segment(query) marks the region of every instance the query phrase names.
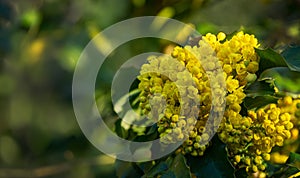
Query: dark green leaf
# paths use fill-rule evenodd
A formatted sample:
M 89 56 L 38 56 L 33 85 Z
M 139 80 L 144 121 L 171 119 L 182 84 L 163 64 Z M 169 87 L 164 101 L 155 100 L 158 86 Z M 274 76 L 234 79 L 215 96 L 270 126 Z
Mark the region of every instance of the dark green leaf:
M 239 168 L 241 169 L 237 169 L 234 174 L 235 178 L 247 178 L 248 177 L 248 173 L 247 173 L 245 168 Z
M 140 177 L 144 174 L 143 173 L 138 167 L 134 166 L 134 163 L 127 162 L 118 160 L 116 160 L 115 165 L 116 173 L 119 178 L 127 178 L 136 177 Z
M 170 167 L 171 166 L 174 159 L 172 156 L 171 156 L 167 157 L 167 159 L 165 161 L 166 164 Z
M 136 136 L 134 139 L 134 141 L 141 142 L 151 141 L 157 139 L 158 137 L 158 132 L 154 132 L 150 127 L 149 133 L 148 131 L 145 135 Z
M 298 172 L 300 171 L 298 169 L 294 167 L 286 166 L 282 165 L 282 168 L 278 171 L 272 175 L 272 177 L 277 178 L 283 178 L 291 176 L 297 173 Z
M 277 177 L 280 178 L 285 177 L 289 177 L 299 172 L 299 169 L 298 169 L 294 167 L 289 167 L 291 166 L 287 167 L 286 169 L 282 169 L 285 171 L 283 171 L 283 175 Z
M 268 82 L 270 82 L 276 86 L 279 90 L 280 91 L 294 93 L 300 93 L 300 72 L 291 71 L 288 67 L 274 67 L 276 68 L 271 68 L 266 70 L 262 72 L 258 80 L 260 81 L 264 80 Z
M 271 177 L 280 171 L 280 170 L 283 166 L 284 165 L 269 163 L 271 162 L 267 162 L 267 164 L 266 171 L 269 177 Z
M 300 46 L 296 46 L 294 47 L 290 47 L 288 48 L 284 51 L 283 51 L 282 55 L 284 58 L 288 66 L 292 71 L 296 71 L 300 72 Z
M 188 166 L 187 165 L 185 157 L 181 154 L 177 154 L 174 159 L 172 156 L 168 157 L 168 159 L 159 163 L 151 168 L 143 177 L 156 177 L 157 175 L 161 175 L 161 177 L 179 177 L 190 178 L 191 176 L 190 170 Z
M 156 165 L 151 161 L 147 161 L 149 162 L 143 162 L 137 163 L 137 166 L 145 173 L 146 173 L 151 170 L 154 165 Z
M 274 89 L 270 84 L 263 81 L 256 81 L 253 83 L 245 89 L 245 92 L 247 96 L 252 97 L 268 95 L 273 95 L 275 91 L 274 90 Z
M 143 177 L 154 177 L 158 175 L 160 175 L 163 177 L 177 177 L 190 178 L 191 176 L 190 170 L 188 166 L 187 165 L 185 157 L 181 154 L 177 154 L 174 158 L 170 156 L 166 161 L 163 161 L 152 167 Z
M 190 169 L 187 164 L 186 162 L 186 158 L 181 154 L 178 154 L 174 159 L 170 168 L 170 172 L 171 170 L 175 175 L 176 177 L 181 178 L 179 177 L 186 178 L 190 178 L 191 176 Z
M 162 173 L 162 172 L 167 170 L 169 166 L 168 165 L 167 163 L 163 162 L 159 162 L 158 164 L 154 166 L 147 172 L 146 173 L 143 177 L 145 178 L 148 177 L 154 177 L 160 173 Z
M 268 104 L 273 103 L 277 103 L 278 98 L 273 96 L 267 95 L 263 96 L 249 97 L 246 97 L 244 100 L 244 105 L 248 110 L 253 109 L 258 109 L 267 105 Z
M 153 124 L 147 132 L 146 135 L 155 134 L 153 133 L 158 132 L 157 129 L 158 129 L 157 124 L 156 122 L 155 124 Z
M 213 136 L 215 137 L 212 140 L 212 147 L 211 147 L 205 152 L 204 156 L 200 157 L 187 156 L 187 161 L 190 166 L 191 172 L 195 174 L 198 178 L 214 177 L 215 178 L 230 177 L 234 177 L 234 169 L 230 162 L 229 162 L 225 148 L 225 144 L 221 142 L 217 136 Z
M 166 172 L 161 175 L 161 178 L 180 178 L 178 177 L 173 173 L 175 172 L 169 171 Z M 182 176 L 182 178 L 183 178 L 183 177 Z
M 269 68 L 278 67 L 285 67 L 288 65 L 285 62 L 284 58 L 278 53 L 272 49 L 270 48 L 266 48 L 268 49 L 262 49 L 264 50 L 259 49 L 255 49 L 256 53 L 259 55 L 260 59 L 259 68 L 258 72 L 259 74 L 265 70 Z
M 286 164 L 290 166 L 295 167 L 300 170 L 300 154 L 295 153 L 291 152 L 287 161 L 286 160 Z

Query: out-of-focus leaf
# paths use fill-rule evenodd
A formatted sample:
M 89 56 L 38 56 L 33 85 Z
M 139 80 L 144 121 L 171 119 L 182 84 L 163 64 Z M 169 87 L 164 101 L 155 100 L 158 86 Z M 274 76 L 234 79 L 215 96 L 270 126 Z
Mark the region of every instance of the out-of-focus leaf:
M 267 105 L 268 104 L 273 103 L 277 103 L 278 98 L 274 96 L 266 95 L 264 96 L 248 97 L 247 96 L 244 100 L 244 105 L 248 110 L 253 109 L 258 109 Z
M 9 0 L 4 0 L 0 1 L 0 18 L 3 24 L 3 21 L 7 22 L 12 21 L 15 16 L 16 10 L 17 9 L 13 6 L 13 2 L 12 4 Z
M 11 51 L 12 46 L 11 37 L 11 32 L 7 29 L 2 28 L 1 30 L 0 28 L 0 35 L 1 33 L 0 38 L 0 58 L 3 58 L 5 55 L 10 53 Z M 1 8 L 0 6 L 0 10 L 1 12 Z M 1 19 L 1 14 L 0 17 Z
M 60 56 L 62 59 L 58 61 L 61 63 L 62 67 L 70 71 L 73 71 L 76 66 L 78 58 L 79 58 L 82 51 L 83 50 L 79 47 L 71 44 L 67 45 L 66 46 L 61 52 Z
M 4 86 L 6 87 L 1 87 L 0 90 L 0 96 L 3 95 L 3 96 L 8 94 L 12 93 L 14 88 L 15 88 L 16 84 L 16 80 L 15 82 L 12 77 L 8 75 L 0 75 L 0 86 Z
M 218 31 L 216 26 L 214 24 L 206 22 L 202 22 L 204 23 L 199 23 L 197 27 L 197 31 L 201 34 L 212 33 L 216 33 Z
M 230 162 L 229 162 L 225 148 L 225 144 L 221 142 L 217 136 L 213 136 L 215 137 L 212 140 L 212 147 L 209 148 L 202 157 L 197 157 L 189 156 L 187 157 L 187 161 L 190 166 L 191 172 L 197 176 L 197 178 L 216 177 L 234 177 L 234 169 Z
M 160 11 L 158 12 L 157 16 L 168 17 L 169 18 L 173 17 L 175 13 L 175 9 L 172 7 L 166 7 L 164 8 Z
M 28 27 L 35 26 L 39 24 L 41 20 L 41 16 L 39 12 L 37 10 L 33 9 L 27 11 L 23 14 L 22 18 L 22 22 L 24 26 Z
M 293 71 L 295 71 L 300 72 L 300 46 L 296 46 L 294 47 L 290 47 L 288 48 L 284 51 L 283 51 L 282 55 L 284 58 L 289 68 Z
M 265 80 L 272 83 L 281 91 L 299 94 L 300 92 L 300 72 L 291 71 L 288 67 L 274 67 L 276 68 L 271 68 L 266 70 L 262 72 L 258 80 L 261 81 Z
M 246 95 L 250 97 L 262 96 L 267 95 L 271 95 L 275 93 L 274 88 L 270 86 L 270 84 L 263 81 L 257 81 L 248 86 L 245 90 Z
M 260 59 L 259 68 L 258 72 L 259 74 L 265 70 L 269 68 L 278 67 L 286 67 L 287 65 L 283 57 L 278 53 L 272 49 L 270 48 L 266 48 L 268 49 L 262 49 L 264 50 L 259 49 L 255 49 L 256 53 L 259 55 Z
M 0 151 L 0 157 L 4 163 L 4 164 L 6 163 L 10 164 L 17 160 L 20 155 L 20 150 L 19 146 L 15 140 L 11 137 L 7 136 L 0 136 L 0 142 L 1 146 Z

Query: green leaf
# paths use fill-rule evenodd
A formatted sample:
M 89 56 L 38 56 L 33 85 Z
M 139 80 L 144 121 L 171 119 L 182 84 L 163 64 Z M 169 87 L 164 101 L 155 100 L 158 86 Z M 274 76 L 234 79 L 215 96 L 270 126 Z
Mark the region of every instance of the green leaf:
M 174 159 L 170 168 L 170 171 L 174 173 L 176 177 L 192 178 L 191 177 L 190 169 L 187 164 L 186 159 L 182 154 L 178 154 Z
M 137 166 L 134 166 L 134 163 L 128 162 L 117 160 L 116 159 L 115 165 L 116 173 L 119 178 L 127 178 L 136 177 L 140 177 L 144 174 L 143 173 Z
M 165 173 L 161 175 L 161 178 L 176 178 L 176 176 L 173 172 L 169 171 L 165 172 Z
M 248 86 L 245 90 L 245 92 L 248 97 L 252 97 L 268 95 L 273 95 L 275 92 L 274 88 L 268 83 L 267 83 L 263 81 L 255 81 L 255 82 Z
M 273 103 L 277 103 L 278 98 L 274 96 L 266 95 L 264 96 L 248 97 L 247 96 L 244 100 L 244 105 L 248 110 L 255 109 L 255 110 L 265 106 L 268 104 Z
M 156 177 L 157 175 L 161 175 L 161 177 L 172 178 L 179 177 L 179 178 L 183 177 L 186 178 L 190 178 L 191 176 L 190 170 L 186 162 L 186 158 L 181 154 L 177 154 L 174 159 L 171 155 L 166 161 L 163 161 L 152 167 L 143 177 Z
M 293 46 L 295 47 L 290 47 L 288 48 L 284 51 L 283 51 L 282 55 L 284 58 L 289 68 L 293 71 L 295 71 L 300 72 L 300 46 Z
M 27 27 L 35 26 L 39 24 L 41 20 L 41 16 L 37 9 L 32 9 L 27 11 L 26 11 L 21 18 L 22 24 Z
M 271 177 L 278 178 L 288 177 L 293 175 L 297 173 L 298 172 L 300 171 L 297 168 L 284 165 L 280 165 L 282 166 L 279 171 L 278 171 L 273 174 L 267 174 Z
M 187 161 L 190 166 L 191 172 L 195 174 L 197 178 L 208 177 L 213 177 L 217 178 L 228 177 L 234 177 L 234 169 L 230 162 L 229 162 L 225 148 L 226 145 L 220 141 L 216 134 L 212 140 L 212 147 L 209 148 L 202 157 L 195 157 L 188 155 L 187 157 Z
M 300 170 L 300 154 L 295 153 L 291 152 L 287 161 L 286 160 L 286 164 L 290 166 L 295 167 Z
M 294 167 L 287 167 L 285 170 L 284 168 L 283 175 L 277 177 L 280 178 L 285 177 L 289 177 L 299 172 L 299 169 L 298 169 Z
M 143 178 L 150 177 L 154 177 L 160 173 L 162 173 L 162 172 L 167 170 L 169 166 L 166 162 L 160 162 L 154 166 L 147 172 L 145 174 L 143 177 Z
M 259 55 L 260 59 L 259 68 L 258 72 L 259 74 L 265 70 L 269 68 L 278 67 L 286 67 L 287 65 L 283 57 L 278 53 L 272 49 L 270 48 L 266 48 L 268 49 L 262 49 L 264 50 L 259 49 L 255 49 L 256 53 Z
M 156 122 L 155 125 L 154 123 L 146 133 L 146 135 L 148 135 L 156 133 L 158 134 L 158 127 Z
M 283 166 L 283 163 L 282 165 L 278 164 L 275 164 L 268 162 L 267 163 L 266 171 L 269 177 L 271 177 L 280 171 L 280 170 Z
M 203 23 L 199 23 L 197 27 L 197 31 L 201 34 L 212 33 L 216 33 L 218 32 L 217 25 L 216 27 L 213 23 L 205 22 L 201 22 Z
M 137 166 L 145 173 L 149 172 L 153 167 L 154 165 L 155 167 L 155 162 L 153 161 L 149 161 L 147 162 L 141 162 L 137 163 Z
M 261 81 L 265 80 L 266 81 L 271 83 L 279 89 L 279 91 L 294 93 L 298 94 L 299 92 L 300 94 L 300 72 L 291 71 L 288 67 L 274 67 L 276 68 L 271 68 L 266 70 L 262 72 L 258 80 Z

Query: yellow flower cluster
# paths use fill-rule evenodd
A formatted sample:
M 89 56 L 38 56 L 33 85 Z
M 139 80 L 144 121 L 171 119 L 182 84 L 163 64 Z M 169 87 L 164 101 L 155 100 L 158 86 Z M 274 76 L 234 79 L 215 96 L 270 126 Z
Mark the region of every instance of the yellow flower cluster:
M 293 150 L 294 150 L 293 145 L 298 145 L 299 134 L 299 130 L 300 122 L 299 124 L 300 118 L 300 100 L 299 96 L 295 98 L 289 97 L 291 96 L 287 96 L 283 98 L 285 99 L 279 101 L 278 106 L 279 107 L 280 107 L 282 112 L 284 112 L 289 113 L 291 117 L 290 119 L 293 124 L 294 124 L 294 128 L 291 131 L 291 138 L 286 140 L 285 139 L 285 144 L 284 144 L 282 149 L 280 149 L 280 152 L 272 152 L 271 155 L 271 162 L 279 164 L 284 164 L 288 157 L 288 153 Z
M 287 96 L 286 98 L 280 99 L 277 104 L 270 104 L 263 108 L 257 110 L 256 112 L 252 110 L 248 111 L 248 116 L 245 117 L 239 116 L 235 118 L 232 117 L 226 120 L 228 121 L 222 125 L 222 129 L 220 129 L 219 138 L 228 145 L 228 149 L 229 155 L 232 159 L 234 165 L 238 167 L 242 167 L 246 166 L 246 170 L 249 172 L 256 172 L 259 170 L 263 171 L 266 167 L 265 161 L 270 161 L 270 152 L 274 146 L 282 146 L 285 140 L 290 138 L 291 134 L 290 130 L 293 128 L 293 124 L 291 121 L 291 117 L 290 113 L 286 112 L 280 105 L 283 101 L 287 100 Z
M 282 146 L 285 139 L 291 138 L 290 130 L 293 126 L 290 113 L 283 109 L 280 104 L 282 100 L 278 100 L 278 106 L 275 104 L 271 104 L 266 107 L 255 112 L 253 111 L 248 111 L 248 116 L 242 116 L 240 113 L 241 109 L 240 105 L 245 97 L 244 88 L 248 83 L 256 79 L 255 73 L 258 69 L 259 59 L 255 52 L 255 50 L 259 45 L 253 35 L 244 34 L 243 32 L 239 32 L 230 40 L 228 40 L 223 43 L 218 43 L 220 34 L 216 36 L 209 34 L 205 37 L 214 48 L 218 57 L 223 63 L 223 69 L 227 76 L 226 82 L 228 93 L 226 97 L 226 101 L 227 107 L 224 114 L 224 118 L 219 129 L 219 138 L 227 144 L 229 156 L 236 167 L 246 167 L 247 172 L 256 172 L 259 170 L 263 170 L 266 168 L 265 161 L 270 160 L 270 152 L 275 145 Z
M 193 80 L 190 73 L 188 72 L 182 64 L 170 56 L 164 55 L 158 57 L 152 56 L 148 58 L 149 64 L 143 64 L 141 71 L 141 75 L 137 78 L 140 80 L 139 87 L 141 91 L 139 96 L 140 102 L 140 108 L 142 108 L 142 113 L 155 121 L 159 120 L 158 123 L 158 130 L 161 134 L 161 142 L 166 143 L 172 143 L 186 139 L 186 135 L 188 135 L 188 126 L 192 125 L 196 122 L 197 112 L 197 104 L 189 102 L 189 98 L 200 98 L 198 91 L 193 84 Z M 186 102 L 186 105 L 180 105 L 180 102 Z M 191 117 L 189 118 L 184 117 L 188 113 Z M 190 87 L 183 87 L 188 86 Z
M 244 89 L 248 82 L 255 80 L 259 62 L 259 57 L 254 51 L 259 45 L 255 36 L 239 32 L 230 39 L 226 39 L 226 35 L 220 31 L 219 35 L 208 34 L 202 37 L 197 46 L 175 47 L 171 56 L 153 56 L 148 58 L 149 63 L 143 65 L 138 79 L 140 80 L 139 88 L 141 92 L 139 97 L 141 112 L 157 122 L 161 142 L 166 144 L 184 141 L 177 152 L 199 156 L 203 155 L 209 143 L 208 141 L 217 129 L 219 137 L 223 142 L 227 144 L 229 156 L 236 167 L 246 167 L 248 173 L 266 169 L 265 161 L 270 160 L 270 152 L 274 146 L 282 146 L 285 140 L 291 137 L 291 130 L 296 123 L 294 117 L 300 117 L 300 100 L 294 100 L 290 97 L 281 98 L 277 104 L 270 104 L 256 111 L 249 111 L 245 117 L 240 114 L 242 102 L 246 96 Z M 216 119 L 209 120 L 212 115 Z M 218 118 L 223 118 L 220 124 Z
M 225 40 L 226 35 L 222 32 L 217 35 L 208 34 L 199 41 L 198 46 L 175 47 L 172 53 L 172 57 L 167 56 L 153 57 L 148 58 L 149 64 L 144 64 L 141 71 L 139 89 L 141 90 L 140 97 L 140 106 L 143 110 L 143 114 L 147 114 L 151 117 L 158 120 L 158 130 L 160 134 L 161 142 L 168 143 L 185 140 L 182 146 L 178 151 L 186 154 L 188 153 L 194 156 L 203 155 L 207 146 L 207 142 L 219 125 L 218 119 L 213 120 L 210 124 L 206 122 L 211 114 L 216 118 L 223 117 L 222 107 L 225 105 L 224 97 L 226 96 L 226 105 L 225 118 L 238 117 L 241 109 L 240 105 L 245 97 L 243 89 L 249 80 L 252 79 L 258 69 L 258 64 L 259 60 L 255 52 L 255 48 L 259 46 L 255 37 L 241 32 L 238 33 L 229 40 Z M 187 97 L 197 99 L 197 103 L 185 103 Z M 166 107 L 162 106 L 162 100 L 166 100 Z M 149 103 L 149 99 L 156 102 Z M 160 98 L 156 96 L 160 92 Z M 158 113 L 165 113 L 159 116 Z
M 300 116 L 300 98 L 293 98 L 290 96 L 286 96 L 284 99 L 279 101 L 278 105 L 283 111 L 288 113 L 291 114 L 291 120 L 295 125 L 299 125 L 298 120 L 299 122 Z
M 201 41 L 199 43 L 200 47 L 185 46 L 184 48 L 176 47 L 171 56 L 149 57 L 149 64 L 142 65 L 141 74 L 138 78 L 140 80 L 139 89 L 141 90 L 140 97 L 140 106 L 143 110 L 143 114 L 147 114 L 151 118 L 158 120 L 158 130 L 160 134 L 161 142 L 167 144 L 185 140 L 182 146 L 179 150 L 184 154 L 189 153 L 195 156 L 203 154 L 211 134 L 217 130 L 219 123 L 214 121 L 208 125 L 206 130 L 204 127 L 210 113 L 220 118 L 219 112 L 225 103 L 225 99 L 226 91 L 221 88 L 225 88 L 224 75 L 221 67 L 215 55 L 214 51 L 208 43 Z M 161 117 L 157 118 L 157 114 L 152 114 L 155 112 L 160 113 L 164 113 Z M 166 106 L 162 106 L 162 100 L 165 100 Z M 211 110 L 212 103 L 215 107 Z M 151 103 L 149 101 L 158 100 Z M 159 97 L 156 93 L 160 93 Z
M 224 33 L 220 33 L 216 36 L 212 34 L 208 33 L 204 38 L 215 50 L 218 58 L 222 61 L 223 65 L 223 69 L 229 77 L 232 76 L 231 78 L 239 80 L 239 86 L 245 86 L 249 80 L 253 81 L 253 76 L 258 69 L 259 59 L 255 52 L 255 48 L 259 47 L 258 41 L 253 35 L 245 34 L 241 31 L 239 32 L 230 39 L 222 43 L 226 36 Z M 234 86 L 238 86 L 236 81 Z M 231 89 L 229 87 L 229 92 Z

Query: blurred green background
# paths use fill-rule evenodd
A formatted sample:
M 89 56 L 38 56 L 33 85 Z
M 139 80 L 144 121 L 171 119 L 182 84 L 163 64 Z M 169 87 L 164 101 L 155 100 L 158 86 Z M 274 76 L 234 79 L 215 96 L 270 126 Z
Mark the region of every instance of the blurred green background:
M 79 56 L 84 47 L 98 32 L 115 23 L 135 16 L 158 15 L 173 18 L 183 22 L 193 24 L 198 31 L 203 34 L 210 32 L 215 33 L 222 31 L 229 33 L 241 29 L 255 34 L 264 47 L 280 48 L 285 45 L 300 44 L 300 0 L 157 0 L 80 0 L 76 1 L 68 0 L 0 0 L 0 177 L 68 177 L 72 178 L 115 177 L 114 159 L 104 155 L 90 144 L 82 133 L 77 123 L 72 106 L 72 78 L 74 69 Z M 101 75 L 97 80 L 96 93 L 99 110 L 105 117 L 108 123 L 116 118 L 111 106 L 109 89 L 114 73 L 122 63 L 131 57 L 141 53 L 151 51 L 166 52 L 170 49 L 166 41 L 151 39 L 139 39 L 130 42 L 120 47 L 109 57 L 111 61 L 101 68 Z

